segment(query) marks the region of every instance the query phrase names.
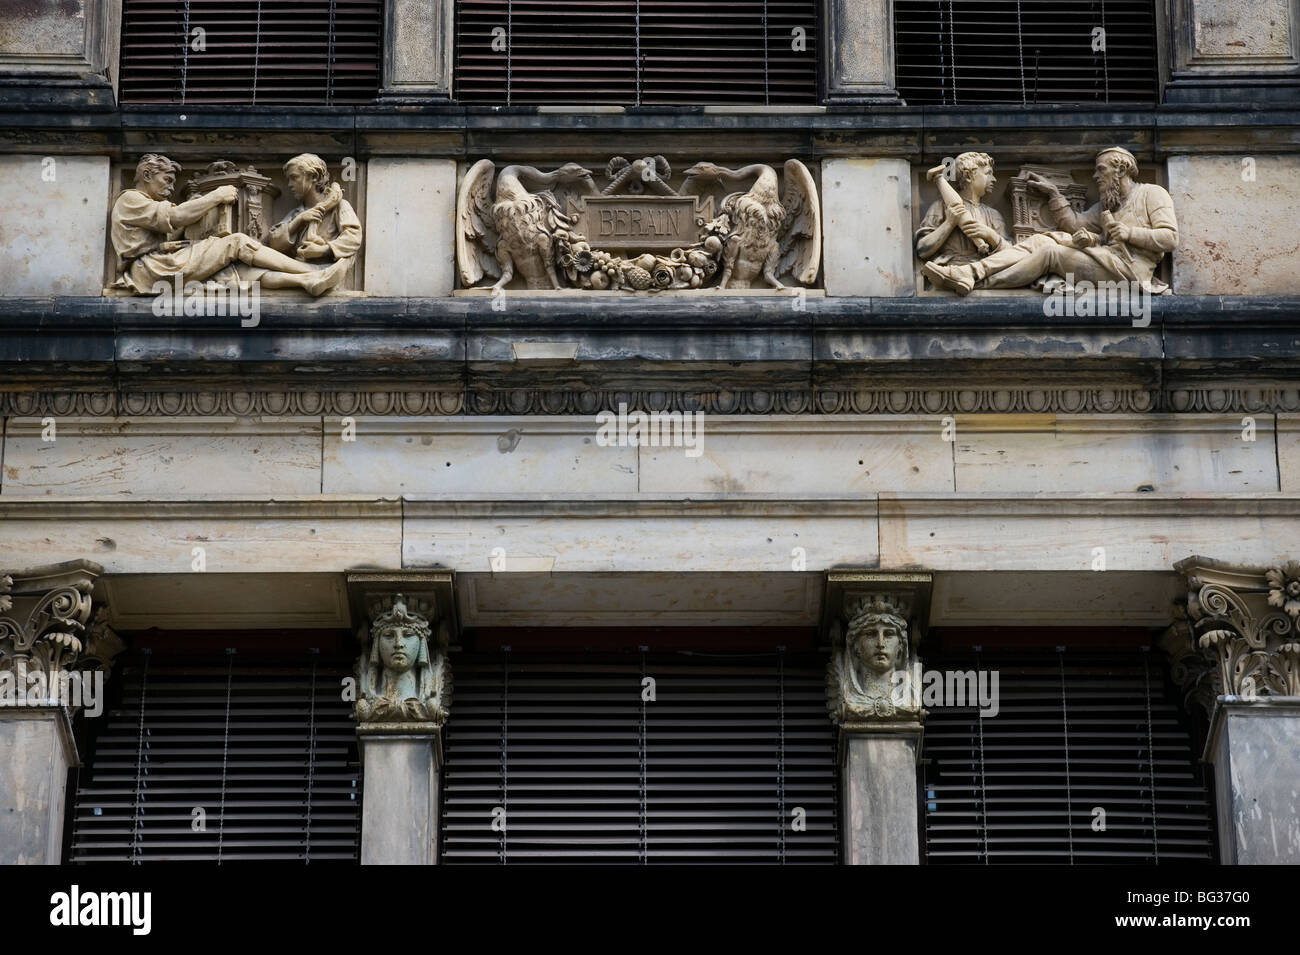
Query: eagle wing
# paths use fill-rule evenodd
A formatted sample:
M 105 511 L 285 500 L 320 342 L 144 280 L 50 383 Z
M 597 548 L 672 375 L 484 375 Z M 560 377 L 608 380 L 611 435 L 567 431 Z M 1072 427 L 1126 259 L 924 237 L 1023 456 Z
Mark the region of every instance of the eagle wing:
M 462 282 L 465 287 L 474 287 L 486 274 L 496 277 L 500 276 L 500 267 L 495 256 L 498 239 L 492 213 L 495 167 L 491 160 L 483 159 L 473 165 L 464 178 L 457 197 L 457 229 L 456 252 Z
M 785 228 L 780 241 L 780 257 L 777 275 L 789 273 L 799 282 L 811 286 L 816 280 L 820 267 L 822 240 L 820 204 L 816 185 L 808 168 L 800 161 L 792 159 L 785 162 L 782 204 L 785 211 Z

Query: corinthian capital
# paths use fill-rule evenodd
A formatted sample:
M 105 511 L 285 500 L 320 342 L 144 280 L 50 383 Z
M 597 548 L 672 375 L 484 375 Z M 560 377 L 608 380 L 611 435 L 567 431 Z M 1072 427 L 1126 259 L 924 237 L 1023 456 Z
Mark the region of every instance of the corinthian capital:
M 1186 591 L 1179 617 L 1164 644 L 1175 660 L 1174 675 L 1191 697 L 1209 706 L 1219 696 L 1249 701 L 1264 697 L 1300 697 L 1300 564 L 1292 560 L 1274 567 L 1256 569 L 1194 556 L 1175 565 L 1185 582 Z
M 107 624 L 103 607 L 92 625 L 92 593 L 103 568 L 91 561 L 78 560 L 0 576 L 0 674 L 6 674 L 10 684 L 26 689 L 33 680 L 41 687 L 54 688 L 60 675 L 84 669 L 109 669 L 122 644 Z

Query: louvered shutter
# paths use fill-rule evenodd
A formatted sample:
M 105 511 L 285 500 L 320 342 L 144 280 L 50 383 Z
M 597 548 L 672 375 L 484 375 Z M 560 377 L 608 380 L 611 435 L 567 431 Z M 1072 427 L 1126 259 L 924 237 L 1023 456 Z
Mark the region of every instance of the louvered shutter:
M 383 22 L 383 0 L 124 0 L 121 52 L 121 98 L 126 103 L 302 104 L 331 105 L 370 103 L 378 90 Z
M 459 102 L 498 105 L 557 104 L 678 105 L 743 104 L 811 104 L 817 102 L 817 0 L 493 0 L 457 0 L 455 96 Z
M 1065 652 L 1047 655 L 963 654 L 925 660 L 928 670 L 998 669 L 1000 676 L 1000 711 L 995 717 L 981 718 L 974 707 L 930 707 L 924 736 L 926 859 L 932 863 L 1150 863 L 1216 861 L 1214 824 L 1206 771 L 1197 765 L 1190 733 L 1166 689 L 1156 661 L 1136 651 L 1116 656 Z
M 825 710 L 822 666 L 789 665 L 780 654 L 692 663 L 689 658 L 650 656 L 643 662 L 547 661 L 507 654 L 457 659 L 454 715 L 447 728 L 441 846 L 444 863 L 543 862 L 606 864 L 729 862 L 834 863 L 837 857 L 835 738 Z M 654 678 L 655 701 L 642 700 L 643 676 Z M 504 831 L 493 830 L 494 811 L 504 810 Z M 795 831 L 796 809 L 807 827 Z
M 895 0 L 896 73 L 899 92 L 910 105 L 1061 104 L 1155 102 L 1157 95 L 1156 64 L 1157 46 L 1153 0 Z
M 341 679 L 352 674 L 346 666 L 328 665 L 305 653 L 299 665 L 271 667 L 243 661 L 238 653 L 222 659 L 171 666 L 162 654 L 151 654 L 124 665 L 121 703 L 112 709 L 78 778 L 68 862 L 234 861 L 355 862 L 359 855 L 361 783 L 350 704 L 342 700 Z M 203 809 L 205 831 L 196 831 L 196 809 Z

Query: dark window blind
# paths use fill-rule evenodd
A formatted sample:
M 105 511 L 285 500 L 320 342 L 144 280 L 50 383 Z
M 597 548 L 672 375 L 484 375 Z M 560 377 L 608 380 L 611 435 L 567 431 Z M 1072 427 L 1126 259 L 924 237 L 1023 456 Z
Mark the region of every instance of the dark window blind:
M 121 52 L 121 97 L 127 103 L 340 105 L 372 102 L 378 89 L 383 23 L 383 0 L 124 0 Z
M 1069 652 L 1038 655 L 955 654 L 926 660 L 927 670 L 997 669 L 1000 674 L 1000 713 L 983 719 L 974 707 L 930 707 L 923 740 L 926 759 L 924 803 L 926 858 L 931 863 L 1131 863 L 1214 862 L 1216 857 L 1211 797 L 1173 694 L 1167 695 L 1160 661 L 1135 651 L 1104 656 Z M 1104 832 L 1094 828 L 1098 808 L 1104 810 Z
M 79 777 L 73 812 L 69 862 L 235 861 L 354 862 L 359 858 L 361 782 L 350 704 L 342 699 L 341 679 L 352 674 L 347 666 L 331 665 L 306 653 L 294 666 L 270 666 L 241 659 L 239 653 L 169 665 L 163 654 L 141 655 L 124 667 L 120 703 L 112 708 Z M 204 831 L 196 831 L 196 809 L 203 809 Z
M 462 103 L 500 105 L 557 104 L 678 105 L 743 104 L 811 104 L 817 102 L 817 0 L 486 0 L 457 0 L 456 99 Z
M 623 662 L 545 661 L 502 654 L 457 659 L 454 715 L 447 728 L 441 851 L 445 863 L 835 863 L 838 852 L 835 737 L 824 706 L 824 665 L 791 662 L 776 654 L 738 658 L 658 657 Z M 642 674 L 655 678 L 655 701 L 642 701 Z M 800 832 L 792 826 L 798 808 L 807 826 Z M 493 830 L 493 818 L 504 818 L 504 831 Z
M 897 84 L 901 95 L 911 105 L 1064 104 L 1156 102 L 1157 40 L 1153 0 L 896 0 L 895 13 Z M 1094 30 L 1104 31 L 1104 49 L 1094 50 Z

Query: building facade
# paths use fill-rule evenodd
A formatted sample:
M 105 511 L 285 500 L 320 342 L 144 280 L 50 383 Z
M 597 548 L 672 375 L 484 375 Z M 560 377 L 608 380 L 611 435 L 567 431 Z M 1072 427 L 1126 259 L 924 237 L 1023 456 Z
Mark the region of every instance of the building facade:
M 520 0 L 324 0 L 231 14 L 194 1 L 76 0 L 0 13 L 0 163 L 11 206 L 0 227 L 0 859 L 8 863 L 115 861 L 988 863 L 1300 861 L 1293 781 L 1300 769 L 1300 250 L 1300 2 L 839 0 L 526 4 Z

